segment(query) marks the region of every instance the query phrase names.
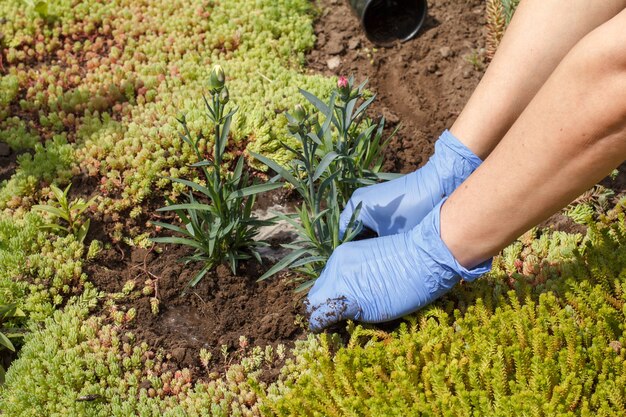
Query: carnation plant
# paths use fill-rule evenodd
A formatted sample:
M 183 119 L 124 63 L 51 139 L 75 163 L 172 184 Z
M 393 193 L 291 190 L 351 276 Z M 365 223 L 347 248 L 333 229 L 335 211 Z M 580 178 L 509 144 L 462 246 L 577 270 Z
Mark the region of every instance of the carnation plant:
M 354 88 L 354 79 L 341 76 L 327 103 L 301 89 L 302 94 L 313 107 L 309 112 L 303 105 L 297 105 L 292 114 L 286 114 L 289 131 L 298 142 L 298 147 L 281 144 L 294 156 L 287 168 L 266 157 L 252 152 L 253 156 L 279 174 L 271 181 L 276 181 L 280 178 L 291 184 L 304 200 L 296 215 L 275 214 L 296 228 L 298 241 L 283 246 L 293 251 L 263 275 L 259 280 L 265 279 L 286 268 L 295 269 L 310 278 L 296 290 L 303 290 L 312 285 L 335 248 L 341 244 L 352 240 L 362 232 L 362 225 L 356 221 L 361 205 L 356 208 L 343 236 L 339 232 L 339 219 L 341 210 L 357 187 L 373 184 L 381 180 L 395 178 L 396 174 L 385 174 L 380 172 L 383 160 L 383 151 L 392 136 L 383 140 L 384 117 L 377 124 L 366 116 L 366 111 L 373 101 L 373 97 L 364 100 L 364 83 Z
M 187 285 L 194 286 L 216 265 L 227 262 L 235 274 L 240 261 L 254 258 L 262 262 L 257 249 L 268 244 L 254 239 L 261 226 L 273 224 L 271 220 L 262 221 L 253 216 L 252 212 L 257 194 L 281 187 L 278 183 L 255 184 L 251 185 L 248 174 L 244 171 L 244 156 L 240 157 L 232 170 L 230 164 L 224 160 L 232 118 L 236 110 L 225 111 L 229 100 L 229 91 L 225 84 L 225 76 L 221 67 L 215 66 L 210 77 L 210 100 L 204 99 L 208 117 L 214 123 L 214 142 L 212 159 L 204 159 L 198 145 L 201 136 L 193 137 L 188 127 L 184 116 L 178 120 L 183 128 L 182 140 L 192 147 L 199 161 L 191 166 L 198 169 L 204 178 L 205 185 L 184 179 L 168 177 L 171 181 L 184 185 L 187 189 L 184 202 L 176 204 L 168 199 L 169 206 L 158 209 L 159 212 L 175 212 L 182 225 L 154 221 L 154 225 L 176 232 L 174 236 L 152 238 L 154 242 L 184 245 L 194 249 L 194 254 L 183 259 L 187 262 L 202 262 L 204 266 Z

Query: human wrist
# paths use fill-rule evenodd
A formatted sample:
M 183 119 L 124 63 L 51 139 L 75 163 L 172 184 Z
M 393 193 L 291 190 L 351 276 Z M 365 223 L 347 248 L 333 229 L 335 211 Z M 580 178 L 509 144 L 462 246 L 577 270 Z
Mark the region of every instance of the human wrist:
M 469 237 L 463 237 L 461 233 L 455 233 L 455 228 L 446 227 L 445 204 L 448 198 L 444 198 L 424 220 L 428 224 L 422 225 L 422 232 L 429 245 L 428 250 L 434 261 L 445 269 L 459 276 L 467 281 L 472 281 L 486 273 L 491 269 L 492 258 L 483 259 L 476 257 Z

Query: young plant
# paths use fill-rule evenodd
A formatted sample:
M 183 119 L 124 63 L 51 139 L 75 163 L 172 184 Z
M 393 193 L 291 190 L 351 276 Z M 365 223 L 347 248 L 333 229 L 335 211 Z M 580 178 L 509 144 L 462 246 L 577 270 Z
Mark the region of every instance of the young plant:
M 377 124 L 366 115 L 367 111 L 375 99 L 375 95 L 366 98 L 365 88 L 367 81 L 355 86 L 353 77 L 342 77 L 338 78 L 337 87 L 327 104 L 309 92 L 301 90 L 301 94 L 312 104 L 317 112 L 309 116 L 304 112 L 304 117 L 313 120 L 322 116 L 331 123 L 321 132 L 304 131 L 303 133 L 311 140 L 319 139 L 321 154 L 326 155 L 335 153 L 338 157 L 331 159 L 328 172 L 337 172 L 336 184 L 339 194 L 339 205 L 345 205 L 356 189 L 362 186 L 371 185 L 383 180 L 397 178 L 396 174 L 381 173 L 384 156 L 383 152 L 397 131 L 398 127 L 385 139 L 383 139 L 385 124 L 384 116 Z M 294 131 L 301 126 L 299 121 L 288 115 L 290 129 Z M 303 127 L 314 126 L 310 124 L 303 124 Z M 300 107 L 299 112 L 304 110 Z
M 54 185 L 50 185 L 56 201 L 49 202 L 50 204 L 33 206 L 33 210 L 50 213 L 52 222 L 41 227 L 56 233 L 73 234 L 79 242 L 83 242 L 89 229 L 90 223 L 90 219 L 84 219 L 83 214 L 87 208 L 91 206 L 95 199 L 95 197 L 86 202 L 82 198 L 76 199 L 70 202 L 68 195 L 71 184 L 62 190 Z
M 7 349 L 14 353 L 16 349 L 12 341 L 23 337 L 23 332 L 18 331 L 12 327 L 7 327 L 6 324 L 9 320 L 17 318 L 24 317 L 24 314 L 21 309 L 17 308 L 16 304 L 4 304 L 0 306 L 0 351 Z M 5 370 L 1 362 L 0 365 L 0 384 L 4 383 Z
M 353 89 L 353 80 L 341 77 L 327 104 L 306 91 L 300 91 L 316 110 L 309 114 L 301 104 L 295 107 L 293 114 L 287 114 L 289 132 L 298 140 L 299 146 L 295 148 L 283 143 L 283 147 L 294 156 L 287 168 L 264 156 L 257 154 L 251 154 L 278 174 L 272 181 L 281 178 L 291 184 L 304 200 L 296 215 L 275 214 L 280 218 L 288 222 L 296 229 L 299 239 L 294 243 L 282 245 L 293 251 L 266 272 L 259 280 L 265 279 L 285 268 L 294 269 L 311 278 L 298 287 L 297 292 L 312 285 L 335 248 L 341 244 L 352 240 L 362 232 L 362 225 L 356 221 L 360 206 L 355 211 L 343 237 L 339 231 L 339 219 L 341 210 L 355 189 L 361 186 L 372 184 L 380 180 L 393 178 L 397 175 L 379 173 L 383 159 L 382 152 L 391 138 L 383 141 L 384 118 L 377 124 L 366 118 L 365 112 L 375 98 L 366 99 L 357 109 L 357 102 L 362 98 L 365 82 Z
M 249 176 L 244 171 L 244 156 L 240 157 L 232 171 L 224 159 L 232 118 L 237 110 L 232 110 L 226 113 L 226 106 L 229 101 L 229 93 L 224 81 L 224 71 L 218 66 L 213 69 L 210 78 L 210 101 L 204 99 L 209 119 L 214 123 L 214 138 L 213 157 L 209 160 L 204 160 L 198 146 L 199 136 L 194 139 L 189 130 L 184 116 L 179 120 L 185 132 L 179 136 L 191 146 L 200 161 L 192 165 L 200 170 L 206 182 L 206 186 L 184 179 L 168 177 L 171 181 L 185 185 L 188 189 L 185 202 L 176 204 L 168 199 L 169 205 L 156 211 L 174 211 L 184 226 L 154 221 L 154 225 L 176 232 L 177 236 L 152 238 L 154 242 L 177 244 L 188 246 L 194 249 L 193 255 L 183 259 L 187 262 L 202 262 L 204 266 L 187 285 L 192 287 L 196 285 L 208 271 L 220 263 L 228 262 L 234 274 L 240 261 L 254 258 L 261 263 L 257 248 L 267 246 L 265 242 L 254 240 L 261 226 L 272 224 L 272 221 L 262 221 L 251 215 L 257 194 L 281 187 L 279 183 L 254 184 L 250 186 Z

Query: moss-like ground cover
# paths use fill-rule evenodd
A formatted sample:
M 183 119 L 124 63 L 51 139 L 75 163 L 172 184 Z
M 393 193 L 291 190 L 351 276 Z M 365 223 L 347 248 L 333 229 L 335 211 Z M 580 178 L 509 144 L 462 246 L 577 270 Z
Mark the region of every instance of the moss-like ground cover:
M 94 309 L 102 295 L 91 284 L 83 266 L 100 251 L 100 244 L 83 245 L 73 236 L 57 237 L 41 229 L 44 220 L 30 208 L 49 197 L 49 183 L 94 178 L 101 196 L 89 216 L 104 218 L 118 239 L 127 234 L 140 235 L 144 230 L 124 230 L 124 216 L 140 218 L 148 199 L 174 188 L 159 175 L 189 176 L 193 153 L 178 136 L 175 116 L 185 112 L 190 127 L 209 136 L 211 129 L 201 117 L 201 97 L 212 66 L 219 62 L 230 76 L 231 96 L 240 109 L 233 130 L 238 146 L 230 150 L 233 156 L 247 149 L 281 158 L 278 142 L 285 137 L 284 120 L 276 114 L 298 102 L 297 87 L 323 95 L 333 81 L 303 74 L 304 52 L 313 45 L 311 6 L 306 0 L 176 1 L 57 1 L 25 3 L 4 0 L 0 2 L 0 139 L 22 153 L 17 171 L 0 189 L 0 304 L 17 303 L 26 316 L 14 321 L 30 331 L 0 390 L 0 415 L 15 416 L 371 416 L 556 416 L 626 416 L 626 275 L 624 199 L 610 212 L 598 215 L 586 211 L 587 235 L 532 231 L 497 257 L 494 272 L 475 283 L 461 285 L 437 303 L 410 317 L 393 333 L 349 324 L 350 341 L 344 344 L 337 335 L 310 336 L 297 344 L 277 383 L 268 384 L 257 380 L 262 367 L 284 356 L 284 351 L 256 348 L 223 375 L 209 374 L 195 382 L 187 370 L 174 369 L 163 352 L 156 351 L 123 329 L 135 317 L 133 310 Z

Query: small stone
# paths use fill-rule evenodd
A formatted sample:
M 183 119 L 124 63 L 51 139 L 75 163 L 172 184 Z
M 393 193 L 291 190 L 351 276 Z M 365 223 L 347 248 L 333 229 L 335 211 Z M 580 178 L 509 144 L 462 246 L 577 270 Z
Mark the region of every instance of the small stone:
M 438 69 L 438 65 L 435 63 L 430 63 L 427 68 L 428 72 L 433 73 L 435 73 Z
M 11 149 L 6 143 L 0 142 L 0 156 L 5 157 L 10 155 L 11 153 Z
M 463 71 L 463 77 L 464 79 L 468 79 L 472 77 L 472 71 L 468 69 L 467 69 Z
M 357 38 L 353 38 L 349 40 L 348 44 L 348 48 L 351 50 L 357 49 L 360 45 L 361 41 Z
M 452 51 L 450 47 L 446 46 L 441 48 L 440 48 L 439 52 L 443 58 L 446 58 L 452 55 Z
M 333 70 L 338 68 L 341 64 L 341 58 L 335 56 L 327 60 L 327 65 L 330 70 Z

